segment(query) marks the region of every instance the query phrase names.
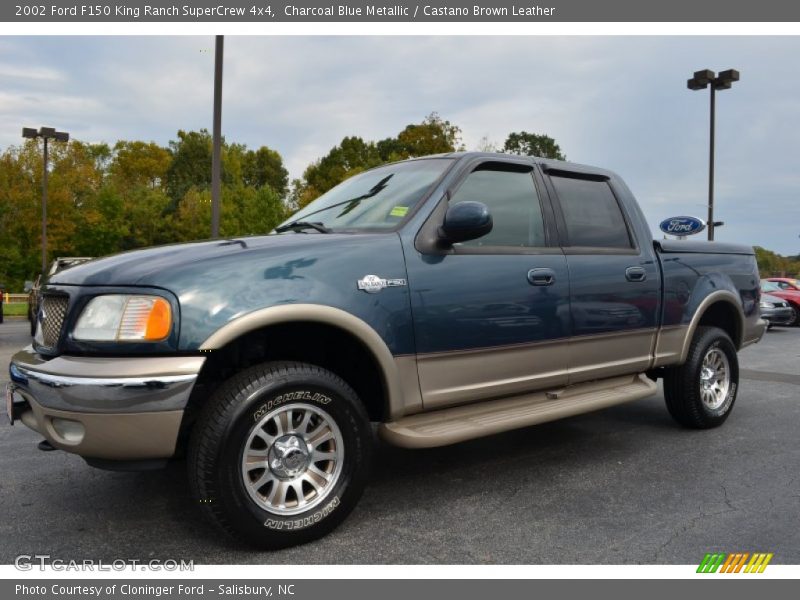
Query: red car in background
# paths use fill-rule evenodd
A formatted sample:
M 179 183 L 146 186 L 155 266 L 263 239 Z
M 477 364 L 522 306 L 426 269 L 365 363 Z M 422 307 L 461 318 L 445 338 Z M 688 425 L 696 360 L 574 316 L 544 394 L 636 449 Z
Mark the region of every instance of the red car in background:
M 787 301 L 795 311 L 795 320 L 790 324 L 796 326 L 800 325 L 800 319 L 797 317 L 800 316 L 800 280 L 792 278 L 769 278 L 761 281 L 761 288 L 762 292 L 775 296 Z

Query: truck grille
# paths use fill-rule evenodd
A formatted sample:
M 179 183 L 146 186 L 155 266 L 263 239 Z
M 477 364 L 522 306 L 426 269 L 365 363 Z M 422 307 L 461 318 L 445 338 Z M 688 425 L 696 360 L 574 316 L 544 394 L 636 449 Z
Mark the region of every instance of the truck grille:
M 48 348 L 54 348 L 57 346 L 66 314 L 69 300 L 68 296 L 52 295 L 44 295 L 41 300 L 42 304 L 40 314 L 40 323 L 42 334 L 43 345 Z

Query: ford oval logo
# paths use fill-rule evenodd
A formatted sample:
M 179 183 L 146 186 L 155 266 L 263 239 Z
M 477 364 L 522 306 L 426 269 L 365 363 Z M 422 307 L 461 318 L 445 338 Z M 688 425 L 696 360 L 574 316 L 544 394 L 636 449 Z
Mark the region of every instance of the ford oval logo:
M 687 216 L 670 217 L 661 222 L 659 228 L 665 233 L 678 236 L 681 236 L 697 234 L 705 229 L 705 222 L 698 218 Z

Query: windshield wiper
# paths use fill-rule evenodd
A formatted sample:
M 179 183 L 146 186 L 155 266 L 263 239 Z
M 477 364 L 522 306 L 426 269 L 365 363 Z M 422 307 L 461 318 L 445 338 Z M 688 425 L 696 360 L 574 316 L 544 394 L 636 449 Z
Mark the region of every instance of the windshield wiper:
M 338 216 L 337 218 L 342 216 L 350 212 L 360 204 L 364 200 L 371 198 L 375 196 L 386 188 L 390 179 L 395 175 L 392 173 L 382 179 L 371 188 L 368 192 L 357 197 L 342 201 L 310 212 L 305 215 L 306 217 L 344 205 L 348 205 Z M 306 221 L 300 221 L 302 224 Z M 289 227 L 290 224 L 284 227 Z
M 313 229 L 321 233 L 331 233 L 332 230 L 324 226 L 323 222 L 316 222 L 297 220 L 299 221 L 293 221 L 285 225 L 275 228 L 275 233 L 280 233 L 288 231 L 300 231 L 306 229 Z

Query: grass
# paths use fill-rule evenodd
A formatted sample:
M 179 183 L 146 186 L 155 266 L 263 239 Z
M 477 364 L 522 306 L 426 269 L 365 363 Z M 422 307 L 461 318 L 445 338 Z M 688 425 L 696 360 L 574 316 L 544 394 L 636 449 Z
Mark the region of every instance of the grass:
M 27 316 L 28 307 L 28 303 L 3 303 L 2 307 L 4 316 Z

